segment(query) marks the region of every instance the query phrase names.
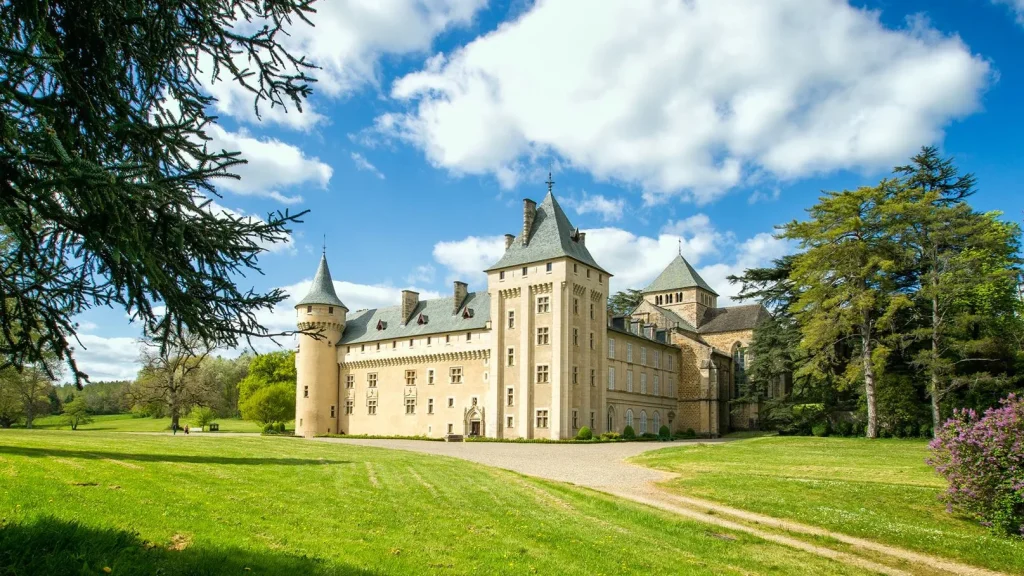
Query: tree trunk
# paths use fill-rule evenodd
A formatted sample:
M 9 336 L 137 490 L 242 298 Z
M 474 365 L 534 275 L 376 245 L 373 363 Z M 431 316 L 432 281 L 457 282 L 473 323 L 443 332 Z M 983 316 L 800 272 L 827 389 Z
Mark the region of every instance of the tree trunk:
M 877 418 L 875 396 L 875 377 L 872 360 L 872 355 L 870 313 L 866 311 L 863 315 L 863 320 L 860 327 L 862 340 L 862 359 L 864 372 L 865 392 L 867 407 L 868 418 L 866 434 L 868 438 L 877 438 Z
M 941 424 L 940 403 L 939 353 L 939 329 L 938 296 L 934 290 L 937 288 L 934 270 L 933 273 L 932 324 L 932 339 L 931 343 L 932 347 L 930 393 L 933 424 L 933 436 L 937 433 Z

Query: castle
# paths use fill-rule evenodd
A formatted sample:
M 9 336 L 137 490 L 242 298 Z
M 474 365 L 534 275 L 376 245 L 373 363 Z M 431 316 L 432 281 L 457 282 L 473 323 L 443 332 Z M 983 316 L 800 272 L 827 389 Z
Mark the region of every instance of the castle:
M 351 312 L 337 296 L 325 256 L 321 259 L 309 293 L 296 305 L 299 344 L 297 352 L 296 435 L 308 437 L 327 434 L 389 435 L 442 437 L 449 434 L 501 438 L 571 439 L 585 425 L 596 434 L 632 427 L 637 434 L 657 433 L 663 424 L 674 432 L 690 429 L 706 437 L 757 426 L 758 403 L 737 403 L 753 327 L 769 313 L 759 305 L 717 307 L 718 295 L 679 254 L 642 293 L 643 300 L 629 315 L 613 316 L 607 311 L 611 273 L 597 263 L 586 247 L 586 234 L 574 228 L 554 197 L 550 187 L 541 205 L 524 199 L 521 234 L 506 234 L 504 256 L 487 270 L 487 291 L 469 292 L 464 282 L 455 282 L 450 297 L 420 301 L 417 292 L 404 290 L 396 306 Z

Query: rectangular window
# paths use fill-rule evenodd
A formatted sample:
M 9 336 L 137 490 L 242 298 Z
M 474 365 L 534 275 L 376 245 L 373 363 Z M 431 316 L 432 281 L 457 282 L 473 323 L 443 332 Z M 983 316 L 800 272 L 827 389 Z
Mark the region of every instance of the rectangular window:
M 574 346 L 578 346 L 578 336 L 579 336 L 577 328 L 573 328 L 573 344 Z
M 579 427 L 578 422 L 578 411 L 574 409 L 573 411 L 572 409 L 572 429 L 576 431 Z
M 653 375 L 653 394 L 656 396 L 660 396 L 660 379 L 658 374 Z
M 596 370 L 591 368 L 590 373 L 590 386 L 594 387 L 595 385 L 596 387 Z
M 364 344 L 360 346 L 360 352 L 365 352 L 365 344 Z
M 578 273 L 578 265 L 579 264 L 575 263 L 573 265 L 574 274 Z
M 393 349 L 397 349 L 397 341 L 393 341 L 392 343 L 392 347 Z
M 506 419 L 506 427 L 509 428 L 513 428 L 514 426 L 514 421 L 513 416 L 507 416 Z
M 550 312 L 550 296 L 538 296 L 536 301 L 537 309 L 537 313 L 546 313 Z
M 505 273 L 504 271 L 500 271 L 499 274 L 499 280 L 503 281 L 505 278 Z
M 454 408 L 455 404 L 455 400 L 453 397 L 449 397 L 448 400 L 447 404 L 448 408 Z
M 608 390 L 615 390 L 615 367 L 609 367 L 608 372 Z
M 549 369 L 548 365 L 537 365 L 536 370 L 536 383 L 549 383 Z
M 656 368 L 660 368 L 660 351 L 656 350 L 654 352 L 654 367 Z
M 633 350 L 632 343 L 627 342 L 627 356 L 626 361 L 632 363 L 633 361 L 633 356 L 632 352 Z
M 333 307 L 328 307 L 328 312 L 329 314 L 333 314 Z
M 414 344 L 414 339 L 410 339 L 409 342 L 409 347 L 412 348 Z
M 549 345 L 549 327 L 538 327 L 537 330 L 537 345 Z
M 646 365 L 647 361 L 647 356 L 646 352 L 647 352 L 646 348 L 640 346 L 641 365 Z
M 552 264 L 553 263 L 550 262 L 546 263 L 546 272 L 550 273 L 551 271 L 552 273 Z
M 514 359 L 515 357 L 514 352 L 514 348 L 510 347 L 507 350 L 507 366 L 512 367 L 510 366 L 514 366 Z
M 368 415 L 375 415 L 377 410 L 377 399 L 368 399 L 367 401 Z
M 376 345 L 376 350 L 379 351 L 380 349 L 380 345 L 379 341 Z
M 428 385 L 432 385 L 435 384 L 435 374 L 434 369 L 428 369 L 427 371 Z
M 330 417 L 333 418 L 336 416 L 335 410 L 335 406 L 331 404 L 330 409 Z
M 507 390 L 507 406 L 512 407 L 510 406 L 514 406 L 514 388 L 512 387 L 508 387 Z
M 647 373 L 640 373 L 640 394 L 647 394 Z
M 524 267 L 526 266 L 522 267 L 522 276 L 524 277 L 528 275 L 528 267 Z
M 615 340 L 610 338 L 609 337 L 608 344 L 608 355 L 610 359 L 615 359 Z
M 405 398 L 405 414 L 415 414 L 416 398 Z
M 416 370 L 405 370 L 405 380 L 407 386 L 412 386 L 416 384 Z
M 512 310 L 508 311 L 508 316 L 507 323 L 508 329 L 515 329 L 515 312 Z
M 466 337 L 466 341 L 471 341 L 471 333 L 469 332 L 467 332 Z
M 595 341 L 594 334 L 592 331 L 589 335 L 589 342 L 590 348 L 591 350 L 595 349 Z
M 591 302 L 589 309 L 589 316 L 592 321 L 595 317 L 595 305 Z
M 304 387 L 303 396 L 304 398 L 308 398 L 309 396 L 308 384 L 305 386 Z
M 579 302 L 578 298 L 574 298 L 573 301 L 573 311 L 574 315 L 578 315 L 579 313 Z
M 573 366 L 572 377 L 572 381 L 573 385 L 578 384 L 578 368 L 577 366 Z
M 367 379 L 368 387 L 373 388 L 377 387 L 377 375 L 378 374 L 374 373 L 367 374 Z
M 426 340 L 426 343 L 429 347 L 432 343 L 432 337 L 428 336 Z
M 590 426 L 591 430 L 594 430 L 595 426 L 595 419 L 596 415 L 594 411 L 590 411 Z
M 548 410 L 536 410 L 536 428 L 548 428 Z
M 428 407 L 427 405 L 428 414 L 434 414 L 434 399 L 429 397 L 428 402 Z
M 312 306 L 307 306 L 307 313 L 312 313 Z
M 463 379 L 463 371 L 462 367 L 450 367 L 450 384 L 461 384 Z
M 351 399 L 347 399 L 345 405 L 345 415 L 349 415 L 353 414 L 354 401 Z
M 451 434 L 452 432 L 453 434 L 453 425 L 452 423 L 448 423 L 447 426 L 447 433 Z
M 627 370 L 626 374 L 627 376 L 627 392 L 633 392 L 633 373 L 631 370 Z

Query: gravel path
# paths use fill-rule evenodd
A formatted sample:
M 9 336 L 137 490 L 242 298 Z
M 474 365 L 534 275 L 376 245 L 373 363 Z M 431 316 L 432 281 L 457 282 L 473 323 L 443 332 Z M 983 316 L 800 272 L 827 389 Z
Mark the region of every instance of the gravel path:
M 1001 573 L 866 540 L 787 520 L 757 514 L 705 500 L 672 494 L 655 485 L 672 478 L 674 474 L 626 463 L 626 459 L 644 452 L 683 444 L 639 443 L 580 444 L 500 443 L 478 442 L 454 443 L 408 440 L 318 438 L 315 441 L 354 444 L 372 447 L 403 450 L 454 457 L 541 478 L 575 484 L 666 510 L 694 520 L 749 534 L 874 572 L 895 576 L 923 573 L 956 574 L 968 576 L 1003 576 Z M 830 537 L 847 545 L 849 553 L 798 539 L 794 534 L 816 537 Z M 909 572 L 859 556 L 856 552 L 893 559 L 913 567 Z M 690 443 L 721 443 L 729 440 L 703 440 Z

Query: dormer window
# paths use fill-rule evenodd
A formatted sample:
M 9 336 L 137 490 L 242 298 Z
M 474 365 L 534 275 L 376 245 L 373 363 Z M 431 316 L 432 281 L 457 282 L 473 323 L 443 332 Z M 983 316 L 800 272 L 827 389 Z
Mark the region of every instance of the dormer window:
M 422 325 L 427 324 L 428 320 L 427 316 L 421 313 L 418 317 L 417 322 L 417 324 Z
M 466 307 L 463 312 L 463 319 L 468 319 L 473 317 L 474 316 L 474 312 L 472 308 Z
M 385 330 L 386 328 L 386 323 L 382 321 L 384 320 L 379 320 L 376 326 L 377 331 Z

